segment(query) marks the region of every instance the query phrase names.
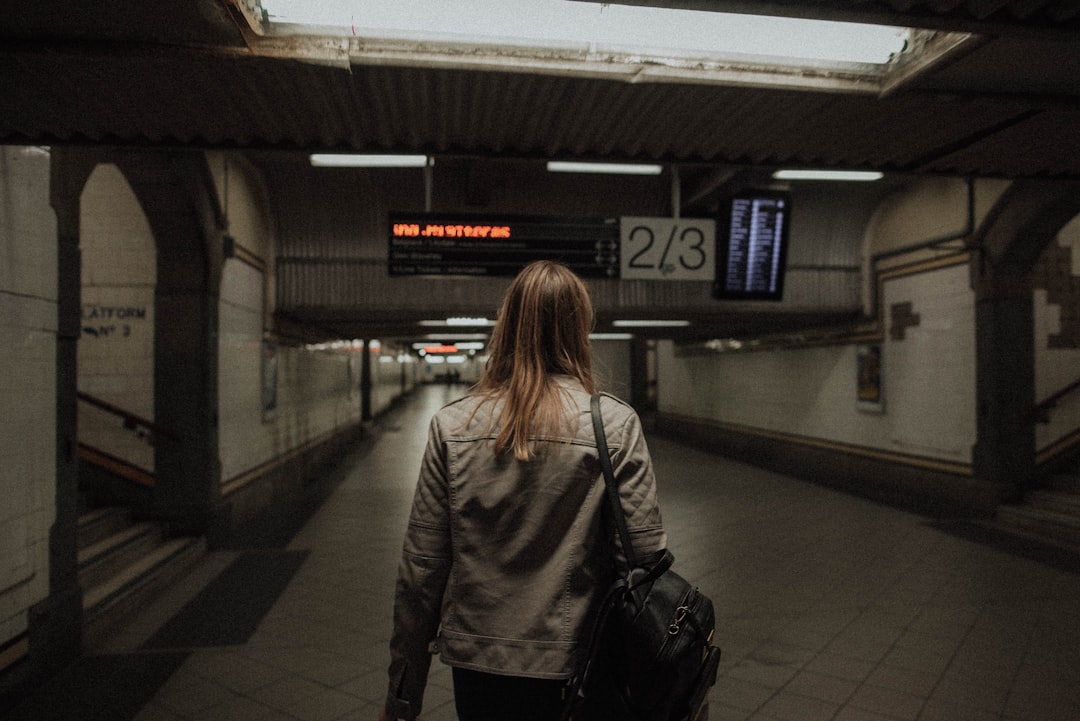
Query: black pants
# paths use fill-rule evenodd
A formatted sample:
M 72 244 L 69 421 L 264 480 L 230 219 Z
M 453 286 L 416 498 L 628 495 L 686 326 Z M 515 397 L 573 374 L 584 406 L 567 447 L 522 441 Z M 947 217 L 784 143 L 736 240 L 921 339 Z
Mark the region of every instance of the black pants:
M 565 681 L 488 674 L 454 667 L 453 673 L 455 704 L 459 721 L 557 721 L 562 709 Z

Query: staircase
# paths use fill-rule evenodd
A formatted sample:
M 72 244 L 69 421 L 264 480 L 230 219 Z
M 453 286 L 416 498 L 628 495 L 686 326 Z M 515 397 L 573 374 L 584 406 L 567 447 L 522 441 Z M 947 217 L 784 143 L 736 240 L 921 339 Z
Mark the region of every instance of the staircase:
M 206 551 L 205 539 L 186 537 L 169 538 L 160 524 L 134 520 L 128 508 L 104 507 L 87 511 L 80 516 L 78 526 L 78 563 L 80 584 L 83 590 L 83 643 L 89 650 L 100 644 L 119 622 L 190 568 Z
M 1023 501 L 1019 504 L 999 506 L 994 521 L 996 527 L 1012 534 L 1039 541 L 1080 553 L 1080 476 L 1070 476 L 1058 476 L 1041 488 L 1025 493 Z

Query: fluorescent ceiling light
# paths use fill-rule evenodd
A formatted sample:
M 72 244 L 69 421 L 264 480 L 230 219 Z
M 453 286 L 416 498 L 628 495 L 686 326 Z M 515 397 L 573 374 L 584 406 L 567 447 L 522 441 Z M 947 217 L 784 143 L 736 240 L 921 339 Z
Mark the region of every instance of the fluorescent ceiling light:
M 482 317 L 451 317 L 444 320 L 424 320 L 418 321 L 418 325 L 426 327 L 487 327 L 495 325 L 495 321 Z
M 658 164 L 595 163 L 589 162 L 549 161 L 547 165 L 548 172 L 587 173 L 618 174 L 647 175 L 659 175 L 662 171 L 662 166 Z
M 462 350 L 466 351 L 473 350 L 482 350 L 485 346 L 485 342 L 477 340 L 471 341 L 455 342 L 452 344 L 458 350 Z M 411 347 L 415 350 L 422 350 L 431 348 L 434 345 L 430 342 L 414 342 Z
M 430 162 L 427 155 L 391 155 L 369 154 L 311 154 L 310 161 L 313 167 L 352 167 L 385 168 L 407 168 L 424 167 Z
M 635 336 L 630 333 L 591 333 L 589 337 L 592 340 L 632 340 Z
M 448 334 L 438 334 L 440 335 L 430 334 L 422 336 L 432 341 L 443 342 L 455 342 L 459 340 L 467 341 L 471 340 L 482 341 L 487 341 L 488 335 L 476 333 L 468 334 L 464 333 Z
M 494 321 L 489 320 L 485 317 L 450 317 L 446 319 L 446 324 L 449 326 L 487 326 L 494 325 Z
M 862 182 L 879 180 L 883 177 L 883 173 L 875 171 L 841 171 L 819 170 L 806 170 L 791 169 L 774 171 L 773 178 L 779 180 L 815 180 L 838 181 L 853 181 Z
M 686 327 L 690 325 L 690 321 L 686 320 L 616 320 L 611 324 L 615 327 Z
M 304 345 L 306 350 L 335 350 L 346 349 L 352 351 L 358 351 L 363 349 L 364 342 L 358 339 L 348 340 L 339 339 L 337 340 Z M 373 352 L 379 352 L 381 349 L 381 343 L 377 340 L 372 340 L 368 348 Z

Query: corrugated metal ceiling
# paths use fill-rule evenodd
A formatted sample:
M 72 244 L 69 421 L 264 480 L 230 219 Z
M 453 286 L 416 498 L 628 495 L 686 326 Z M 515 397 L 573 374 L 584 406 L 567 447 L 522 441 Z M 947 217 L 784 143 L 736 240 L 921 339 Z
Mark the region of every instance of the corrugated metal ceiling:
M 828 73 L 813 78 L 821 87 L 794 89 L 781 77 L 770 83 L 768 68 L 749 81 L 721 74 L 662 81 L 663 68 L 641 66 L 636 76 L 553 65 L 541 70 L 503 58 L 455 56 L 453 52 L 383 52 L 352 42 L 316 43 L 257 37 L 249 31 L 233 0 L 201 0 L 161 2 L 26 0 L 0 5 L 0 143 L 199 147 L 269 151 L 410 151 L 478 158 L 576 158 L 661 161 L 680 165 L 686 209 L 721 186 L 775 166 L 808 166 L 967 176 L 1080 178 L 1080 0 L 641 0 L 640 4 L 875 22 L 944 31 L 979 33 L 926 64 L 916 64 L 869 93 L 866 79 L 846 78 L 843 88 L 827 89 Z M 357 305 L 348 316 L 340 307 L 328 316 L 359 336 L 387 326 L 364 321 L 365 306 Z M 252 153 L 267 173 L 288 172 L 288 163 L 264 162 L 276 153 Z M 770 312 L 758 323 L 810 322 Z M 748 322 L 744 313 L 728 322 Z
M 580 76 L 391 64 L 390 58 L 364 58 L 345 68 L 259 55 L 245 48 L 239 15 L 221 0 L 144 4 L 105 2 L 71 4 L 49 0 L 37 3 L 8 3 L 0 12 L 0 141 L 49 144 L 68 142 L 298 149 L 407 150 L 468 155 L 540 157 L 605 157 L 708 164 L 813 165 L 933 173 L 1080 178 L 1080 43 L 1072 39 L 1080 14 L 1078 1 L 946 2 L 827 0 L 805 3 L 651 2 L 852 18 L 885 16 L 896 22 L 1010 30 L 1009 36 L 992 38 L 922 74 L 887 96 L 717 84 L 633 82 Z
M 255 58 L 229 59 L 171 52 L 135 53 L 104 58 L 53 51 L 0 56 L 4 78 L 19 77 L 15 87 L 4 88 L 0 136 L 15 143 L 92 142 L 268 148 L 384 150 L 527 157 L 581 156 L 719 164 L 814 165 L 916 172 L 997 175 L 1080 176 L 1080 133 L 1080 106 L 982 94 L 956 95 L 902 93 L 887 98 L 737 87 L 660 84 L 634 85 L 615 81 L 424 68 L 358 67 L 349 72 L 296 62 Z

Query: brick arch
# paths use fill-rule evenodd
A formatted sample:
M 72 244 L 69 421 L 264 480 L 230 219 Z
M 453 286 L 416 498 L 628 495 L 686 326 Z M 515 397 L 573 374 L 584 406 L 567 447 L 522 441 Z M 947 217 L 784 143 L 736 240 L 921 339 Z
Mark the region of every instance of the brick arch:
M 28 674 L 49 673 L 79 655 L 81 646 L 82 608 L 77 562 L 77 532 L 79 505 L 77 443 L 77 350 L 81 327 L 81 279 L 80 252 L 81 194 L 94 169 L 103 162 L 118 165 L 149 220 L 158 254 L 158 281 L 155 335 L 155 420 L 182 433 L 182 443 L 160 443 L 155 451 L 159 485 L 155 502 L 158 512 L 181 528 L 201 533 L 215 519 L 220 501 L 216 424 L 218 299 L 222 266 L 221 215 L 202 153 L 129 153 L 72 146 L 51 150 L 50 200 L 57 223 L 56 452 L 55 520 L 49 538 L 49 608 L 32 616 L 28 632 L 33 652 Z
M 223 247 L 224 221 L 204 154 L 193 152 L 148 152 L 113 154 L 107 159 L 121 170 L 146 215 L 157 247 L 157 284 L 155 292 L 154 381 L 154 421 L 178 434 L 179 440 L 161 439 L 155 446 L 156 485 L 154 493 L 154 512 L 184 532 L 205 533 L 218 515 L 220 502 L 220 470 L 217 421 L 218 302 L 224 258 Z
M 1030 272 L 1042 251 L 1057 235 L 1066 224 L 1080 213 L 1080 182 L 1064 182 L 1024 180 L 1012 183 L 995 204 L 971 239 L 978 259 L 973 278 L 973 285 L 979 295 L 1001 295 L 1014 285 L 1014 279 Z
M 998 200 L 972 237 L 973 254 L 971 276 L 976 299 L 976 380 L 977 436 L 973 454 L 973 473 L 977 478 L 998 483 L 1004 497 L 1015 496 L 1035 480 L 1035 424 L 1029 412 L 1036 401 L 1035 390 L 1033 308 L 1033 269 L 1039 256 L 1068 222 L 1080 213 L 1080 182 L 1020 180 L 1013 183 Z
M 1071 220 L 1069 225 L 1075 225 L 1072 243 L 1062 244 L 1062 233 L 1057 234 L 1057 242 L 1049 243 L 1035 264 L 1033 270 L 1033 281 L 1035 288 L 1045 290 L 1048 304 L 1058 307 L 1060 326 L 1059 332 L 1049 336 L 1047 346 L 1052 349 L 1080 349 L 1080 273 L 1071 272 L 1075 268 L 1080 269 L 1080 217 Z

